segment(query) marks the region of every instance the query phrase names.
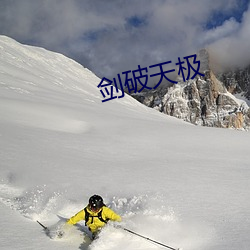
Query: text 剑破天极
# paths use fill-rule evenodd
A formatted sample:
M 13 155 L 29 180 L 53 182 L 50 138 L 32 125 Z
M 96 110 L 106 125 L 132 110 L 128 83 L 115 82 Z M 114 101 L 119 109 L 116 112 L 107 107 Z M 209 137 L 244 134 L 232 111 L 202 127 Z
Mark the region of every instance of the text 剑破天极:
M 164 71 L 163 66 L 171 63 L 171 61 L 163 62 L 164 63 L 155 64 L 148 67 L 151 68 L 159 67 L 159 73 L 151 74 L 150 77 L 160 76 L 158 83 L 152 88 L 147 86 L 148 82 L 148 71 L 147 67 L 142 68 L 138 64 L 138 69 L 131 71 L 132 70 L 122 72 L 123 75 L 125 75 L 125 81 L 123 86 L 120 74 L 117 74 L 118 82 L 116 78 L 113 78 L 113 81 L 107 78 L 103 77 L 101 81 L 98 86 L 103 97 L 102 103 L 113 99 L 120 98 L 124 97 L 124 86 L 128 91 L 130 93 L 134 92 L 135 93 L 140 92 L 144 89 L 156 89 L 161 83 L 164 77 L 168 81 L 172 83 L 177 84 L 178 82 L 170 79 L 165 75 L 175 71 L 175 69 Z M 200 66 L 200 61 L 196 59 L 196 54 L 188 56 L 182 58 L 186 59 L 187 68 L 182 65 L 186 62 L 180 60 L 179 56 L 178 61 L 175 65 L 179 66 L 178 75 L 182 75 L 183 81 L 186 81 L 190 79 L 194 79 L 196 75 L 204 76 L 205 75 L 199 72 Z M 193 58 L 193 63 L 192 61 L 192 65 L 188 59 Z M 184 70 L 187 71 L 187 77 L 185 78 Z M 196 63 L 197 65 L 196 69 L 193 67 Z M 191 72 L 193 70 L 193 74 L 190 78 Z M 132 77 L 128 75 L 132 73 Z M 143 77 L 145 79 L 142 81 Z M 119 86 L 117 85 L 119 81 Z

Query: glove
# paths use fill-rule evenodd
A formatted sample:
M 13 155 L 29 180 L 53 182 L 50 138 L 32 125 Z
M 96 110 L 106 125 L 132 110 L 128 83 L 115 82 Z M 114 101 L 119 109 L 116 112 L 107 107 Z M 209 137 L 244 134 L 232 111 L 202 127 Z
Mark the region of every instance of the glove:
M 65 233 L 64 231 L 60 230 L 56 232 L 57 236 L 57 238 L 62 238 Z
M 58 226 L 57 231 L 56 229 L 56 234 L 57 238 L 62 238 L 65 234 L 71 227 L 72 226 L 66 223 L 65 224 Z

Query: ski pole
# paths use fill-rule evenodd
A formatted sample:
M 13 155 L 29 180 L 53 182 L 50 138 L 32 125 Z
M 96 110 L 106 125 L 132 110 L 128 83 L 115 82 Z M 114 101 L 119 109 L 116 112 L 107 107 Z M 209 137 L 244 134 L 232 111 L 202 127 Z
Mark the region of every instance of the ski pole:
M 173 250 L 181 250 L 178 248 L 174 248 L 166 245 L 162 243 L 156 241 L 144 236 L 130 230 L 125 228 L 121 228 L 124 230 L 130 233 L 145 239 L 152 242 L 167 248 Z
M 42 224 L 42 223 L 37 220 L 37 223 L 43 227 L 45 229 L 43 230 L 48 230 L 48 228 Z

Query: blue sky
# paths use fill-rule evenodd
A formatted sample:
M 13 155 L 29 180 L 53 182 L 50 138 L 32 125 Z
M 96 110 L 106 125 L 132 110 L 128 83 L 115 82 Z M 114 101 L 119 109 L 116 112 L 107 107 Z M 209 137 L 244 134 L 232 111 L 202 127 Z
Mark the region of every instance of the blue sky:
M 212 12 L 211 14 L 211 18 L 208 19 L 206 24 L 206 28 L 209 29 L 215 28 L 223 24 L 225 20 L 227 20 L 233 17 L 237 22 L 241 23 L 244 12 L 246 12 L 248 8 L 249 1 L 247 0 L 240 0 L 237 2 L 237 6 L 234 7 L 236 8 L 232 8 L 232 10 L 228 12 L 224 12 L 223 9 L 219 9 Z
M 94 72 L 100 77 L 112 77 L 124 71 L 136 69 L 138 65 L 145 67 L 170 60 L 174 62 L 180 57 L 187 56 L 197 52 L 200 48 L 209 48 L 216 61 L 224 65 L 233 63 L 237 65 L 250 63 L 250 17 L 249 0 L 135 0 L 46 0 L 42 1 L 24 0 L 0 0 L 0 34 L 9 36 L 20 42 L 38 46 L 62 53 L 76 60 Z

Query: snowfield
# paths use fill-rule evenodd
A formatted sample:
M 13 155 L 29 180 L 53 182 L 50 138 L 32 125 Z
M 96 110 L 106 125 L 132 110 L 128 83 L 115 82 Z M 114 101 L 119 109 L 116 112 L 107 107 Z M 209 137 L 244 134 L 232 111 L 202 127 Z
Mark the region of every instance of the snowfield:
M 65 56 L 40 48 L 22 45 L 8 37 L 0 36 L 0 202 L 1 220 L 0 249 L 9 250 L 36 249 L 128 250 L 142 250 L 164 249 L 163 247 L 114 227 L 112 223 L 102 230 L 99 238 L 91 243 L 85 232 L 84 221 L 68 229 L 62 239 L 50 239 L 36 221 L 40 221 L 52 229 L 65 221 L 58 217 L 69 218 L 86 205 L 90 196 L 96 194 L 103 196 L 105 203 L 123 217 L 122 226 L 164 244 L 185 250 L 250 250 L 250 136 L 248 132 L 194 126 L 145 107 L 129 96 L 119 99 L 102 103 L 102 97 L 97 86 L 100 81 L 93 73 Z

